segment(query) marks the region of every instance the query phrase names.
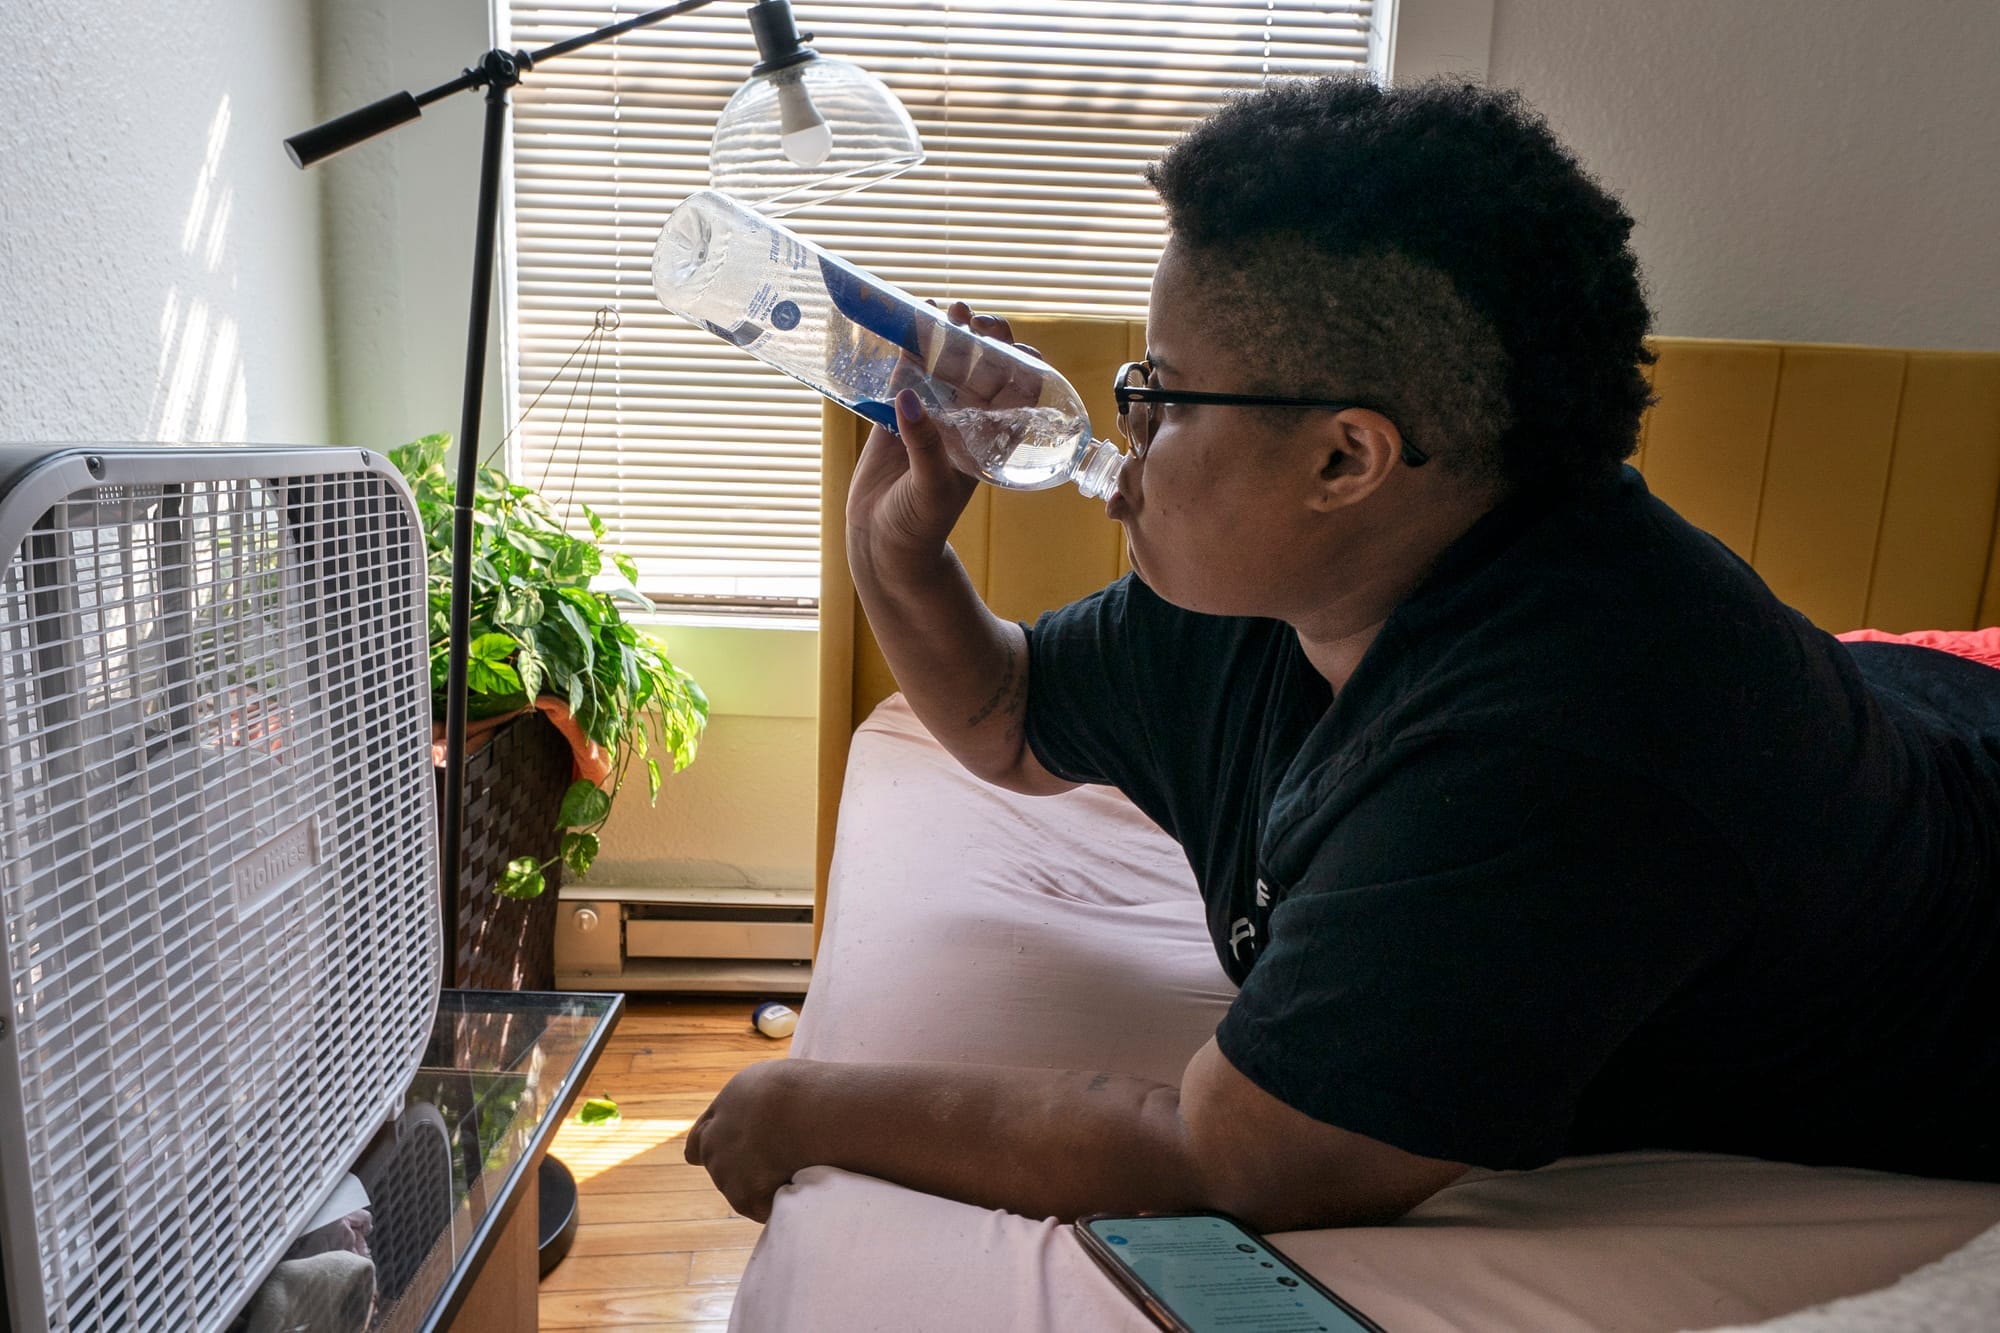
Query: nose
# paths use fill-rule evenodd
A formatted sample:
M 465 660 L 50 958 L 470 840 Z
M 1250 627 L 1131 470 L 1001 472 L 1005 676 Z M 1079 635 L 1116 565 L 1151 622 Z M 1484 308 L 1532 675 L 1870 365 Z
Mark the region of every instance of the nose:
M 1120 467 L 1114 493 L 1128 509 L 1142 492 L 1142 474 L 1144 463 L 1143 451 L 1136 446 L 1128 454 L 1125 461 Z

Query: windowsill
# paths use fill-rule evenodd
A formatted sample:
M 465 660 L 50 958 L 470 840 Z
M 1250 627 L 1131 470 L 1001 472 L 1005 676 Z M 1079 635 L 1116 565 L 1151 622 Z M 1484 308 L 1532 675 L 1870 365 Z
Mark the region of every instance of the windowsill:
M 624 611 L 627 622 L 649 629 L 714 628 L 734 630 L 817 631 L 817 614 L 780 614 L 766 615 L 748 611 L 731 610 L 683 609 L 668 604 L 653 612 Z

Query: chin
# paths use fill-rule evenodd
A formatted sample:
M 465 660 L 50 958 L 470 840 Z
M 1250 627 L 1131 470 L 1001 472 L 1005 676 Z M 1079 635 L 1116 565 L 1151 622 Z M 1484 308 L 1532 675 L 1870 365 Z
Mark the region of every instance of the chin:
M 1184 611 L 1201 615 L 1236 617 L 1257 616 L 1263 613 L 1239 605 L 1240 596 L 1231 596 L 1227 590 L 1219 589 L 1210 581 L 1199 578 L 1176 578 L 1173 570 L 1165 571 L 1158 578 L 1138 561 L 1135 554 L 1132 565 L 1135 576 L 1162 600 Z

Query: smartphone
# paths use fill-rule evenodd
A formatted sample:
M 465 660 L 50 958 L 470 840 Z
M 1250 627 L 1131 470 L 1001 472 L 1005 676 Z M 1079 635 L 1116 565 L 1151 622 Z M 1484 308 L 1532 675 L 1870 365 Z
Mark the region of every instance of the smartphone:
M 1222 1213 L 1205 1212 L 1138 1216 L 1093 1215 L 1079 1219 L 1072 1230 L 1086 1250 L 1161 1329 L 1174 1333 L 1384 1333 L 1376 1323 L 1324 1287 L 1246 1227 Z

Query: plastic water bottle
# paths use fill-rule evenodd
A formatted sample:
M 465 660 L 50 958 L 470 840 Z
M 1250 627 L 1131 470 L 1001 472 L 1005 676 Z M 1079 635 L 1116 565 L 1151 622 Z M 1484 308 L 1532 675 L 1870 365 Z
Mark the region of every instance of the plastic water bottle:
M 1054 369 L 1008 344 L 953 325 L 941 311 L 825 251 L 723 194 L 705 189 L 690 196 L 672 213 L 657 242 L 653 265 L 654 288 L 663 306 L 894 432 L 893 398 L 904 388 L 914 389 L 937 426 L 951 460 L 963 471 L 1005 488 L 1035 491 L 1073 480 L 1087 497 L 1110 495 L 1126 458 L 1112 442 L 1093 438 L 1085 409 L 1075 389 Z

